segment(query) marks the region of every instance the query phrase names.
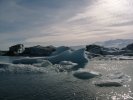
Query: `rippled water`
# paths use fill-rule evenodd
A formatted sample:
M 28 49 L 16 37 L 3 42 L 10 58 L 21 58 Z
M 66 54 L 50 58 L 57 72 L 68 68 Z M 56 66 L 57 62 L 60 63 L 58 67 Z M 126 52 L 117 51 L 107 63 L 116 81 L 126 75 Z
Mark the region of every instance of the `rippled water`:
M 125 86 L 117 87 L 99 87 L 94 85 L 92 81 L 97 81 L 102 78 L 99 77 L 88 80 L 77 79 L 77 78 L 73 76 L 73 72 L 62 72 L 58 73 L 54 71 L 49 71 L 48 73 L 40 74 L 0 74 L 0 100 L 133 100 L 133 81 L 128 82 L 123 85 Z M 90 61 L 86 67 L 85 69 L 90 70 L 92 70 L 100 72 L 103 76 L 113 72 L 115 72 L 119 71 L 131 76 L 131 79 L 133 79 L 133 72 L 132 74 L 133 68 L 133 62 L 131 61 L 106 61 L 102 60 L 104 61 Z

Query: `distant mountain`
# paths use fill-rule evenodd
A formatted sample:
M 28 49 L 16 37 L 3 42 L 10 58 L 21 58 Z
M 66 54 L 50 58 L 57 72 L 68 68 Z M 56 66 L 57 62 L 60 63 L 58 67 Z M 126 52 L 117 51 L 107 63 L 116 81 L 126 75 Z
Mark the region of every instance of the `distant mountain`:
M 110 40 L 101 42 L 95 42 L 94 44 L 106 47 L 114 47 L 121 48 L 125 47 L 130 44 L 133 43 L 133 39 L 118 39 L 114 40 Z
M 87 45 L 80 45 L 76 46 L 70 46 L 71 49 L 76 50 L 83 48 L 87 47 L 85 46 Z

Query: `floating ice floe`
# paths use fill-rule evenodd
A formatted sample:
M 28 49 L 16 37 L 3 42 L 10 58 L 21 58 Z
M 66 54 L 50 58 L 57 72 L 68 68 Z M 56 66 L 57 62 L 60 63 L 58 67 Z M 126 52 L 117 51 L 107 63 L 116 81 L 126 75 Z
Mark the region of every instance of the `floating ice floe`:
M 76 71 L 75 71 L 73 75 L 78 78 L 81 79 L 89 79 L 99 76 L 100 76 L 102 75 L 98 72 L 93 71 L 89 71 L 85 69 L 80 69 Z
M 23 74 L 28 73 L 32 74 L 37 73 L 46 73 L 46 70 L 42 67 L 43 68 L 32 66 L 34 65 L 28 65 L 20 64 L 16 64 L 4 63 L 0 63 L 0 73 L 13 74 Z
M 94 82 L 94 84 L 101 87 L 105 86 L 106 87 L 117 86 L 121 86 L 125 83 L 131 81 L 131 78 L 127 75 L 123 74 L 125 73 L 120 72 L 117 72 L 109 74 L 104 78 L 102 79 L 101 77 L 101 80 L 97 81 Z
M 133 60 L 133 57 L 131 56 L 121 56 L 117 58 L 120 60 Z
M 115 79 L 120 79 L 122 83 L 123 82 L 127 82 L 132 80 L 131 79 L 130 76 L 127 75 L 121 72 L 117 72 L 109 74 L 108 73 L 107 77 L 112 80 Z
M 14 59 L 13 64 L 29 64 L 42 63 L 43 61 L 43 59 L 35 58 L 24 58 L 22 59 L 15 60 Z
M 121 80 L 117 79 L 112 79 L 114 80 L 101 80 L 97 82 L 94 82 L 94 84 L 101 87 L 105 87 L 116 86 L 122 86 L 122 84 Z
M 58 64 L 55 64 L 54 66 L 56 69 L 56 71 L 61 72 L 68 72 L 72 71 L 74 67 L 78 65 L 77 63 L 74 63 L 70 61 L 62 61 Z

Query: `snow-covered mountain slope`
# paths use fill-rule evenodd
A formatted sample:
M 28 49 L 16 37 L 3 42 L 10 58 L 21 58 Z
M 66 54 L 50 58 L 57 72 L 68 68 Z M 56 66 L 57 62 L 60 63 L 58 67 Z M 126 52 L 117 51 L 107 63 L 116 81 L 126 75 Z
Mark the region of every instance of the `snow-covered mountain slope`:
M 95 42 L 94 44 L 100 45 L 106 47 L 112 47 L 121 48 L 125 47 L 129 44 L 133 43 L 133 39 L 117 39 L 115 40 L 111 40 L 100 42 Z

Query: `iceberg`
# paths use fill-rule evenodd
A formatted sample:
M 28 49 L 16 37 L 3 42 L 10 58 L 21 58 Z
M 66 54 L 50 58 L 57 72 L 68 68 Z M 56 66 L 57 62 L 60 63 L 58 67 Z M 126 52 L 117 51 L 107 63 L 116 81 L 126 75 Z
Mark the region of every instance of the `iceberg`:
M 75 66 L 75 69 L 78 69 L 80 66 L 80 68 L 84 66 L 85 66 L 85 65 L 88 61 L 87 55 L 85 53 L 85 49 L 81 49 L 77 50 L 71 51 L 73 50 L 67 50 L 57 55 L 48 57 L 39 57 L 41 58 L 37 57 L 33 58 L 28 58 L 15 60 L 14 59 L 13 64 L 35 64 L 42 63 L 45 61 L 43 60 L 48 60 L 50 63 L 55 64 L 66 65 Z
M 89 79 L 99 76 L 101 76 L 101 74 L 97 72 L 93 71 L 89 71 L 85 69 L 80 69 L 76 71 L 75 71 L 73 75 L 78 78 L 81 79 Z
M 50 62 L 54 64 L 58 64 L 62 61 L 70 61 L 76 63 L 80 66 L 81 66 L 85 65 L 88 61 L 88 59 L 85 53 L 85 49 L 81 49 L 73 51 L 71 50 L 67 50 L 55 56 L 53 56 L 45 58 L 45 59 L 50 61 Z

